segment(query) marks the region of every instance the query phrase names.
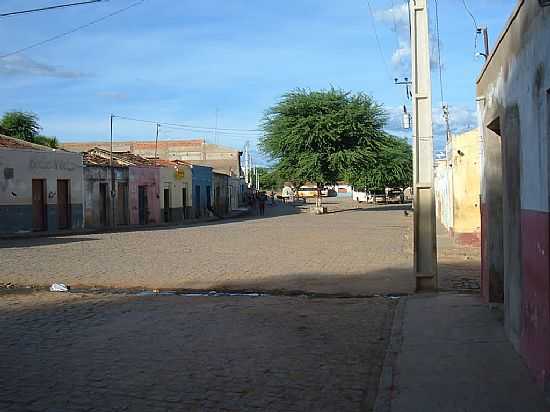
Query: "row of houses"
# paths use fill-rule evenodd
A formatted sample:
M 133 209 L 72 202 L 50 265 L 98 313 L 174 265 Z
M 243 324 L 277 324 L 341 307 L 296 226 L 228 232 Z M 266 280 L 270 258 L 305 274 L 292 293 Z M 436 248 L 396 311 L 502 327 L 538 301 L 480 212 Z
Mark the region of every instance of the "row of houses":
M 96 228 L 132 225 L 144 225 L 170 223 L 182 223 L 188 220 L 212 216 L 225 217 L 244 202 L 246 186 L 239 174 L 231 175 L 207 165 L 195 164 L 180 160 L 151 159 L 128 152 L 111 152 L 101 148 L 92 148 L 82 153 L 53 149 L 5 136 L 0 137 L 0 233 L 12 233 L 33 231 L 50 232 L 69 229 Z

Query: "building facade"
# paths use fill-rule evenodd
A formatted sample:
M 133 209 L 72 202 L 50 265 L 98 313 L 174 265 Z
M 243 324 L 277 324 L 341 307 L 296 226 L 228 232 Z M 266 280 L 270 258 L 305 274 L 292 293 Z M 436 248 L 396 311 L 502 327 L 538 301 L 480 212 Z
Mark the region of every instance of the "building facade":
M 197 165 L 191 165 L 192 179 L 192 198 L 193 214 L 195 218 L 205 217 L 210 215 L 210 209 L 212 209 L 212 167 Z
M 160 161 L 160 179 L 161 189 L 160 194 L 161 216 L 162 222 L 180 223 L 187 219 L 190 219 L 192 214 L 192 173 L 191 166 L 183 162 Z
M 194 140 L 168 140 L 156 142 L 154 141 L 137 141 L 115 142 L 113 146 L 113 151 L 118 152 L 128 152 L 143 157 L 152 159 L 156 157 L 163 160 L 175 161 L 174 160 L 184 161 L 191 164 L 205 165 L 231 176 L 241 176 L 241 157 L 242 153 L 238 150 L 220 145 L 207 143 L 202 139 L 196 139 Z M 65 143 L 61 146 L 67 150 L 78 152 L 84 152 L 96 147 L 105 150 L 110 150 L 110 142 L 81 142 L 77 143 Z
M 52 232 L 69 229 L 79 229 L 83 228 L 82 175 L 82 158 L 80 154 L 62 151 L 53 149 L 5 136 L 0 136 L 0 233 L 9 233 L 33 231 L 47 231 Z
M 437 160 L 435 169 L 434 184 L 437 216 L 453 238 L 459 244 L 479 247 L 481 240 L 480 189 L 481 173 L 480 139 L 479 130 L 475 129 L 458 135 L 452 136 L 446 146 L 446 158 Z
M 129 171 L 128 166 L 120 162 L 114 157 L 114 165 L 113 170 L 115 179 L 114 192 L 113 192 L 111 171 L 109 158 L 90 151 L 83 154 L 84 156 L 84 182 L 83 186 L 85 226 L 88 228 L 99 228 L 112 226 L 113 222 L 113 210 L 112 195 L 114 194 L 115 200 L 114 204 L 115 224 L 118 226 L 129 224 Z
M 524 358 L 539 383 L 550 393 L 550 206 L 549 202 L 550 110 L 550 9 L 537 0 L 525 0 L 518 3 L 477 81 L 477 96 L 482 142 L 482 167 L 483 173 L 481 189 L 482 235 L 482 295 L 487 302 L 503 303 L 506 332 L 516 348 Z
M 214 171 L 212 176 L 213 178 L 213 207 L 215 215 L 221 217 L 229 215 L 231 211 L 230 206 L 230 191 L 229 176 L 225 174 Z

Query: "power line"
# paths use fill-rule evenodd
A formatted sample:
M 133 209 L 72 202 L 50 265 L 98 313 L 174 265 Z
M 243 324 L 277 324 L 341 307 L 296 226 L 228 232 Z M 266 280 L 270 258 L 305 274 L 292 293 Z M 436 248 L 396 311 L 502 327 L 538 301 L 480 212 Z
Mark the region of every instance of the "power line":
M 436 29 L 437 51 L 438 64 L 439 78 L 440 91 L 441 103 L 443 104 L 444 100 L 443 81 L 442 71 L 441 56 L 441 51 L 440 34 L 439 27 L 438 4 L 438 0 L 434 0 L 435 6 Z
M 115 118 L 132 121 L 151 124 L 159 124 L 165 126 L 171 126 L 175 128 L 184 129 L 191 129 L 197 131 L 204 131 L 204 132 L 217 130 L 217 133 L 221 133 L 230 134 L 229 132 L 240 132 L 236 134 L 251 133 L 256 133 L 262 132 L 262 130 L 256 129 L 248 129 L 226 128 L 220 128 L 199 126 L 195 126 L 187 124 L 175 123 L 162 122 L 144 119 L 135 118 L 124 116 L 114 115 Z
M 379 38 L 374 15 L 372 7 L 371 2 L 370 0 L 367 0 L 367 2 L 369 10 L 371 16 L 372 24 L 380 55 L 384 65 L 387 73 L 390 79 L 392 79 L 388 65 L 384 55 L 380 40 Z
M 447 140 L 450 140 L 451 132 L 449 120 L 449 110 L 448 106 L 444 101 L 444 90 L 442 69 L 441 58 L 441 46 L 439 26 L 438 0 L 434 0 L 435 6 L 436 29 L 437 49 L 438 66 L 439 76 L 439 80 L 441 103 L 442 111 L 446 126 L 446 130 Z
M 36 43 L 30 45 L 5 54 L 0 55 L 0 59 L 1 59 L 24 52 L 25 51 L 38 47 L 50 42 L 61 38 L 93 25 L 119 14 L 139 5 L 146 0 L 140 0 L 138 1 L 99 18 L 91 21 L 87 23 L 65 32 L 56 35 Z
M 6 17 L 16 15 L 32 13 L 36 12 L 47 11 L 62 8 L 66 8 L 76 6 L 102 2 L 107 0 L 87 0 L 89 1 L 84 1 L 57 5 L 39 8 L 24 10 L 12 12 L 4 13 L 0 14 L 0 17 Z
M 472 13 L 465 0 L 462 0 L 462 2 L 464 6 L 465 9 L 472 19 L 474 23 L 474 24 L 476 31 L 479 27 L 476 19 L 473 13 Z

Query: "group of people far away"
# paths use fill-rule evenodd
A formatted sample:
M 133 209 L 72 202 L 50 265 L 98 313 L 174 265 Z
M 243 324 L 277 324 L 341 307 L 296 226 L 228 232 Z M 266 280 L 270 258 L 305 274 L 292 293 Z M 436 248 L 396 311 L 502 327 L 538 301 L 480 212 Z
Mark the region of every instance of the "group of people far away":
M 271 202 L 271 206 L 275 206 L 275 194 L 272 190 L 269 195 L 269 198 L 265 191 L 261 191 L 249 194 L 248 199 L 248 203 L 250 208 L 254 210 L 260 216 L 265 216 L 265 208 L 268 198 Z

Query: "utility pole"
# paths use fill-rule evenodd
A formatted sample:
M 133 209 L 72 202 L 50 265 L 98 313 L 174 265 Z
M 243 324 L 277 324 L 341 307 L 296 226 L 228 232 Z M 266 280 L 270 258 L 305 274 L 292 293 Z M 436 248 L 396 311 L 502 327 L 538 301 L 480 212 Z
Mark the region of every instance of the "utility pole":
M 244 174 L 245 182 L 247 185 L 248 187 L 249 181 L 249 153 L 248 149 L 249 145 L 248 140 L 245 145 L 245 151 L 244 155 L 245 157 L 245 167 Z
M 413 173 L 414 195 L 414 267 L 416 279 L 416 291 L 436 290 L 438 288 L 435 207 L 433 184 L 433 143 L 432 120 L 431 80 L 430 69 L 429 34 L 427 0 L 410 0 L 412 77 L 413 123 Z
M 158 122 L 156 125 L 156 129 L 155 148 L 155 155 L 154 153 L 155 166 L 158 166 L 157 158 L 158 154 L 158 145 L 159 131 L 160 125 Z
M 219 111 L 217 107 L 216 108 L 215 122 L 214 135 L 214 143 L 217 144 L 218 144 L 217 140 L 217 136 L 218 120 L 218 113 Z
M 477 34 L 481 34 L 483 35 L 484 45 L 484 53 L 479 53 L 486 58 L 484 59 L 488 61 L 489 53 L 489 45 L 488 32 L 487 27 L 480 27 L 476 29 Z
M 115 225 L 115 177 L 113 157 L 113 121 L 114 115 L 110 114 L 110 161 L 111 183 L 111 188 L 110 192 L 111 198 L 111 225 L 114 229 Z

